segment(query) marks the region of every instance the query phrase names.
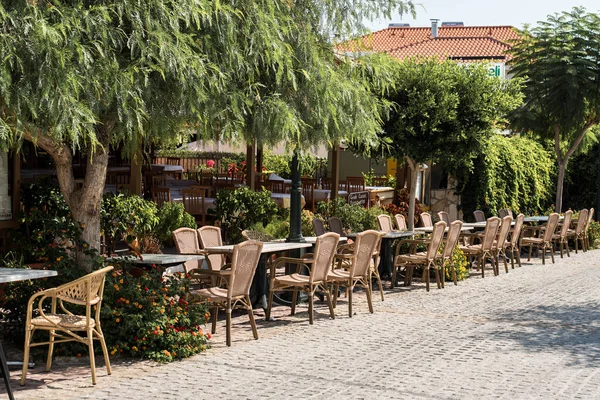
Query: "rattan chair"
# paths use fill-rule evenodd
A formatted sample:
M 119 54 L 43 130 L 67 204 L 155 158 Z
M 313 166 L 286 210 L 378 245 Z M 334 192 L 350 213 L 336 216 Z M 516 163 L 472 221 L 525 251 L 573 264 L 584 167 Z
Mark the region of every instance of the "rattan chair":
M 550 213 L 547 224 L 541 227 L 528 227 L 524 230 L 523 228 L 522 237 L 525 232 L 533 230 L 534 231 L 541 231 L 542 235 L 541 237 L 536 237 L 534 236 L 521 238 L 521 246 L 529 246 L 528 261 L 530 261 L 533 247 L 534 245 L 536 248 L 536 253 L 541 247 L 542 253 L 542 264 L 545 264 L 545 259 L 546 251 L 549 251 L 551 255 L 552 263 L 554 263 L 554 256 L 552 239 L 559 221 L 559 213 Z M 586 211 L 584 219 L 587 218 L 587 209 Z
M 484 212 L 480 210 L 476 210 L 474 211 L 473 212 L 473 217 L 474 215 L 475 222 L 485 222 L 486 220 Z
M 415 266 L 424 266 L 423 277 L 426 283 L 426 290 L 429 291 L 430 281 L 430 268 L 433 267 L 436 273 L 436 281 L 438 288 L 442 288 L 439 273 L 439 269 L 435 266 L 438 259 L 438 251 L 441 245 L 447 225 L 444 221 L 439 221 L 434 225 L 431 237 L 427 242 L 427 251 L 413 254 L 399 254 L 400 249 L 404 243 L 414 244 L 415 243 L 423 243 L 425 242 L 412 239 L 407 239 L 400 241 L 397 247 L 393 265 L 391 286 L 394 288 L 397 281 L 397 271 L 404 266 L 405 270 L 405 286 L 411 285 L 413 272 Z
M 378 221 L 379 225 L 381 231 L 386 232 L 392 232 L 393 228 L 392 221 L 390 216 L 386 214 L 382 214 L 377 216 Z
M 157 187 L 153 187 L 151 191 L 152 199 L 157 205 L 159 207 L 160 207 L 166 202 L 171 202 L 171 196 L 170 189 L 168 188 Z
M 380 233 L 380 237 L 374 253 L 372 261 L 369 268 L 369 281 L 371 293 L 373 292 L 372 285 L 372 279 L 374 275 L 378 284 L 381 300 L 384 301 L 384 295 L 383 286 L 379 272 L 379 267 L 381 255 L 381 246 L 383 238 L 385 235 L 385 233 Z
M 397 214 L 393 217 L 395 217 L 396 225 L 399 231 L 406 231 L 407 229 L 406 219 L 404 215 L 402 214 Z
M 506 259 L 506 249 L 508 241 L 507 241 L 512 225 L 513 220 L 512 216 L 508 215 L 501 219 L 501 224 L 498 231 L 496 240 L 493 243 L 492 247 L 492 251 L 495 257 L 495 261 L 497 268 L 497 273 L 499 273 L 498 268 L 499 263 L 499 259 L 502 258 L 505 268 L 506 273 L 508 273 L 508 265 Z
M 234 308 L 239 307 L 247 310 L 254 338 L 258 340 L 258 333 L 254 319 L 252 305 L 249 294 L 250 288 L 260 257 L 262 251 L 263 243 L 258 241 L 246 241 L 233 247 L 230 281 L 227 288 L 214 287 L 189 291 L 190 293 L 192 302 L 206 302 L 209 307 L 213 308 L 212 319 L 212 333 L 216 333 L 216 323 L 219 309 L 224 309 L 226 313 L 226 342 L 227 346 L 231 346 L 231 313 Z
M 319 218 L 313 218 L 312 223 L 314 231 L 316 236 L 320 236 L 326 233 L 323 220 Z
M 420 218 L 421 224 L 423 227 L 431 227 L 433 226 L 433 222 L 430 214 L 426 212 L 424 212 L 420 214 Z
M 266 319 L 270 321 L 270 317 L 273 301 L 274 291 L 292 291 L 291 314 L 294 315 L 299 291 L 305 292 L 308 296 L 309 318 L 309 323 L 313 325 L 314 319 L 314 296 L 317 291 L 324 292 L 327 298 L 331 319 L 335 318 L 331 296 L 331 293 L 326 281 L 327 276 L 331 268 L 340 236 L 332 231 L 319 236 L 316 241 L 314 254 L 306 254 L 301 258 L 279 257 L 276 262 L 271 265 L 271 271 L 270 288 L 268 306 L 266 313 Z M 297 266 L 296 273 L 280 276 L 276 276 L 275 272 L 277 268 L 288 264 L 292 264 Z M 309 269 L 309 275 L 304 275 L 300 273 L 303 266 Z
M 591 207 L 588 213 L 588 217 L 585 229 L 584 230 L 584 241 L 586 249 L 587 250 L 589 250 L 593 244 L 594 243 L 590 243 L 589 236 L 589 228 L 593 219 L 595 208 Z
M 521 250 L 520 241 L 519 241 L 524 222 L 524 214 L 521 213 L 516 216 L 514 227 L 510 233 L 510 239 L 506 243 L 504 251 L 506 255 L 510 254 L 511 264 L 511 268 L 514 269 L 514 261 L 516 257 L 518 264 L 518 266 L 521 267 L 521 261 L 520 256 Z
M 328 284 L 334 286 L 334 296 L 333 307 L 336 308 L 339 286 L 341 285 L 346 287 L 348 295 L 348 309 L 349 317 L 352 317 L 352 293 L 355 286 L 359 285 L 363 287 L 367 295 L 367 299 L 370 313 L 373 313 L 372 296 L 369 281 L 369 269 L 380 238 L 380 233 L 373 230 L 368 230 L 357 234 L 354 246 L 354 250 L 350 259 L 348 269 L 334 269 L 329 272 L 327 276 L 327 280 Z
M 441 283 L 442 289 L 445 285 L 445 269 L 446 265 L 451 266 L 452 272 L 452 278 L 454 285 L 457 285 L 457 281 L 456 266 L 453 259 L 453 254 L 454 250 L 458 243 L 463 223 L 462 221 L 458 220 L 450 223 L 444 246 L 441 257 Z
M 209 269 L 202 272 L 208 275 L 212 276 L 212 285 L 216 286 L 220 280 L 228 280 L 230 272 L 227 260 L 224 254 L 207 254 L 205 258 L 207 262 Z M 221 235 L 221 231 L 219 227 L 207 225 L 197 229 L 200 247 L 202 249 L 211 247 L 223 246 Z
M 582 209 L 579 213 L 577 223 L 574 229 L 569 229 L 567 236 L 570 239 L 574 239 L 575 243 L 575 249 L 576 255 L 578 252 L 578 244 L 581 243 L 582 251 L 586 251 L 585 244 L 585 230 L 587 223 L 589 212 L 587 209 Z
M 482 239 L 482 242 L 478 244 L 464 245 L 459 246 L 465 255 L 465 256 L 478 259 L 478 265 L 481 269 L 482 277 L 485 277 L 485 262 L 489 259 L 493 269 L 494 275 L 498 275 L 497 265 L 495 265 L 495 257 L 493 251 L 493 245 L 497 235 L 501 220 L 497 217 L 491 217 L 486 220 L 486 225 Z
M 450 223 L 449 214 L 445 211 L 441 211 L 437 213 L 440 221 L 444 221 L 448 226 Z
M 111 374 L 110 360 L 100 323 L 100 312 L 102 303 L 105 277 L 114 267 L 110 266 L 86 275 L 69 283 L 53 288 L 38 292 L 31 297 L 28 303 L 25 327 L 25 338 L 23 367 L 20 385 L 25 384 L 29 361 L 30 348 L 36 346 L 49 345 L 46 366 L 46 372 L 51 369 L 54 344 L 75 341 L 88 345 L 92 378 L 92 383 L 96 385 L 96 375 L 95 358 L 93 344 L 94 339 L 100 341 L 108 375 Z M 44 330 L 49 332 L 49 341 L 33 343 L 33 336 L 36 330 Z M 67 309 L 66 303 L 86 308 L 83 315 L 74 314 Z M 45 312 L 43 304 L 45 300 L 51 300 L 51 309 L 50 313 Z M 85 331 L 87 335 L 81 336 L 75 332 Z M 56 309 L 60 306 L 60 312 Z
M 564 214 L 564 218 L 560 227 L 559 231 L 552 236 L 552 240 L 553 244 L 558 242 L 560 249 L 560 255 L 563 259 L 563 255 L 566 245 L 566 253 L 569 258 L 570 254 L 568 240 L 568 232 L 572 218 L 573 211 L 567 210 Z
M 337 217 L 331 217 L 328 219 L 329 231 L 337 233 L 341 236 L 345 236 L 345 233 L 343 227 L 342 221 Z

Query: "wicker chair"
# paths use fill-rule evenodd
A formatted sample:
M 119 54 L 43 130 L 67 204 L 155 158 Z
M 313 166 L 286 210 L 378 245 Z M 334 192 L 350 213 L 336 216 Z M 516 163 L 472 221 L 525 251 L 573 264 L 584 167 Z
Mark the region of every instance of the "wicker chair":
M 553 234 L 552 239 L 552 243 L 558 243 L 560 247 L 560 255 L 563 259 L 564 248 L 566 245 L 566 253 L 569 258 L 570 254 L 568 242 L 568 232 L 572 218 L 573 211 L 569 210 L 564 213 L 564 218 L 561 225 L 558 233 Z
M 585 234 L 588 217 L 589 213 L 587 209 L 582 209 L 579 213 L 577 223 L 575 229 L 569 229 L 567 236 L 570 239 L 574 239 L 575 243 L 575 247 L 576 255 L 578 252 L 578 241 L 581 243 L 582 251 L 586 251 L 585 242 Z
M 473 215 L 476 222 L 485 222 L 486 220 L 484 212 L 480 210 L 475 210 L 474 212 L 473 210 Z
M 395 219 L 398 230 L 402 231 L 406 231 L 407 229 L 406 219 L 404 215 L 402 214 L 397 214 L 393 217 L 395 217 Z
M 451 223 L 450 223 L 447 235 L 447 239 L 444 243 L 444 248 L 442 252 L 441 259 L 441 285 L 443 289 L 445 285 L 445 269 L 446 265 L 450 265 L 452 269 L 452 278 L 455 286 L 457 282 L 456 266 L 453 259 L 453 254 L 454 250 L 458 243 L 463 223 L 461 220 L 457 220 Z
M 379 289 L 381 301 L 384 301 L 384 295 L 383 286 L 379 272 L 379 268 L 381 253 L 381 246 L 383 238 L 385 235 L 385 233 L 381 234 L 380 232 L 380 237 L 376 247 L 376 249 L 373 255 L 373 259 L 370 264 L 369 271 L 369 281 L 371 293 L 372 293 L 372 280 L 373 274 L 377 281 Z
M 205 271 L 201 271 L 205 274 L 212 276 L 212 286 L 216 286 L 220 280 L 228 280 L 230 272 L 228 269 L 230 266 L 227 262 L 226 258 L 224 254 L 208 254 L 205 258 L 208 264 L 209 269 Z M 223 246 L 221 235 L 221 231 L 219 227 L 211 226 L 207 225 L 197 229 L 200 247 L 202 249 L 209 247 Z
M 348 309 L 349 317 L 352 317 L 352 293 L 355 286 L 359 285 L 363 287 L 367 295 L 367 299 L 370 313 L 373 313 L 372 296 L 369 281 L 369 268 L 380 239 L 380 233 L 373 230 L 368 230 L 357 234 L 354 246 L 354 250 L 350 260 L 350 265 L 348 269 L 335 269 L 330 271 L 327 276 L 327 281 L 329 285 L 335 285 L 333 307 L 335 308 L 337 304 L 337 297 L 339 286 L 342 285 L 347 288 L 348 298 Z
M 328 219 L 329 231 L 337 233 L 341 236 L 345 236 L 345 232 L 344 231 L 342 222 L 339 218 L 335 217 L 331 217 Z
M 393 228 L 392 221 L 390 216 L 386 214 L 382 214 L 377 216 L 378 221 L 379 225 L 381 231 L 386 232 L 392 232 Z
M 315 233 L 316 236 L 320 236 L 326 233 L 323 220 L 318 218 L 313 218 L 312 222 Z
M 595 209 L 592 206 L 589 211 L 586 226 L 584 232 L 584 241 L 586 249 L 587 250 L 589 250 L 591 245 L 594 243 L 590 243 L 589 236 L 588 234 L 589 228 L 593 219 Z
M 497 234 L 500 224 L 500 218 L 496 217 L 489 217 L 487 220 L 482 240 L 482 243 L 478 244 L 465 245 L 461 245 L 460 248 L 467 257 L 477 257 L 479 261 L 479 266 L 482 272 L 482 277 L 485 277 L 485 263 L 488 258 L 493 269 L 494 275 L 498 275 L 497 266 L 495 263 L 495 257 L 493 251 L 493 244 Z
M 234 246 L 232 260 L 230 281 L 227 288 L 214 287 L 190 291 L 191 301 L 196 302 L 206 302 L 209 306 L 213 308 L 212 319 L 212 333 L 216 333 L 216 323 L 219 309 L 224 309 L 226 313 L 226 342 L 227 346 L 231 346 L 231 315 L 233 308 L 239 307 L 247 310 L 254 338 L 258 340 L 258 333 L 253 314 L 252 305 L 249 294 L 251 283 L 262 252 L 263 243 L 256 241 L 247 241 Z
M 516 217 L 514 226 L 510 234 L 510 240 L 507 241 L 504 250 L 505 254 L 510 254 L 511 262 L 511 268 L 514 269 L 514 261 L 516 257 L 519 267 L 521 267 L 521 262 L 520 255 L 521 249 L 519 241 L 524 222 L 524 215 L 520 213 Z
M 400 249 L 404 243 L 408 243 L 413 244 L 418 241 L 412 239 L 401 240 L 396 249 L 396 254 L 394 258 L 391 287 L 394 288 L 396 284 L 397 271 L 404 266 L 405 270 L 405 286 L 411 285 L 413 272 L 415 266 L 424 266 L 423 276 L 426 283 L 426 290 L 429 291 L 430 281 L 430 276 L 429 272 L 431 267 L 435 268 L 436 276 L 436 281 L 438 288 L 442 288 L 438 268 L 435 266 L 438 259 L 438 251 L 441 245 L 447 225 L 444 221 L 440 221 L 435 224 L 431 235 L 431 239 L 426 242 L 428 246 L 427 251 L 413 254 L 399 254 Z M 422 240 L 417 243 L 423 243 Z
M 448 226 L 450 223 L 449 214 L 445 211 L 441 211 L 437 213 L 440 221 L 444 221 Z
M 508 265 L 506 261 L 506 249 L 508 236 L 510 232 L 513 220 L 512 216 L 508 215 L 501 219 L 501 224 L 498 231 L 497 237 L 492 246 L 492 251 L 495 256 L 495 261 L 497 268 L 497 273 L 499 273 L 498 268 L 500 256 L 503 260 L 504 264 L 506 273 L 508 273 Z
M 433 222 L 430 214 L 426 212 L 424 212 L 420 214 L 421 225 L 424 227 L 431 227 L 433 226 Z
M 302 258 L 279 257 L 276 262 L 271 265 L 271 271 L 270 288 L 268 306 L 266 313 L 266 319 L 270 320 L 274 291 L 289 291 L 293 292 L 291 306 L 291 314 L 294 315 L 299 290 L 304 292 L 308 295 L 309 309 L 309 323 L 313 325 L 314 319 L 314 296 L 317 291 L 325 292 L 327 298 L 331 319 L 335 318 L 331 297 L 331 293 L 326 282 L 327 276 L 331 268 L 340 236 L 332 231 L 319 236 L 315 244 L 315 250 L 314 254 L 307 254 Z M 280 276 L 276 276 L 276 268 L 287 264 L 295 264 L 297 267 L 296 273 Z M 308 267 L 309 271 L 309 275 L 304 275 L 300 274 L 302 266 Z
M 157 187 L 153 187 L 151 191 L 152 200 L 156 203 L 158 207 L 160 207 L 166 202 L 171 202 L 171 196 L 170 189 L 168 188 Z
M 545 260 L 546 250 L 550 251 L 552 262 L 554 264 L 554 256 L 552 239 L 559 221 L 559 213 L 550 213 L 547 224 L 541 227 L 528 227 L 522 231 L 522 235 L 528 231 L 542 231 L 542 237 L 521 237 L 521 246 L 525 246 L 529 245 L 528 261 L 530 261 L 532 252 L 532 247 L 536 246 L 536 251 L 541 248 L 542 250 L 542 264 L 545 264 Z M 584 221 L 587 217 L 587 209 L 585 214 Z
M 34 346 L 49 345 L 46 366 L 46 371 L 50 371 L 52 363 L 52 357 L 55 343 L 75 341 L 88 345 L 92 378 L 92 383 L 96 385 L 96 372 L 93 339 L 98 340 L 101 345 L 108 375 L 111 374 L 110 360 L 100 323 L 100 313 L 103 295 L 105 275 L 114 268 L 110 266 L 91 273 L 64 285 L 38 292 L 31 297 L 28 303 L 25 330 L 24 360 L 20 385 L 25 384 L 29 360 L 30 348 Z M 32 343 L 33 334 L 37 330 L 44 330 L 49 332 L 49 341 Z M 84 307 L 86 312 L 82 315 L 77 315 L 68 310 L 65 303 Z M 46 299 L 51 300 L 51 313 L 44 312 L 43 304 Z M 75 332 L 85 331 L 87 336 L 81 336 Z M 62 312 L 57 314 L 57 304 Z M 33 306 L 36 301 L 37 307 Z

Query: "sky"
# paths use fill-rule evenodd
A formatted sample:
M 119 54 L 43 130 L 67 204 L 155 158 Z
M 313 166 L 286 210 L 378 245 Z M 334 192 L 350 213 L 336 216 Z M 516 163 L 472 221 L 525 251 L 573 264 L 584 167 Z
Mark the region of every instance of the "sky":
M 445 21 L 459 21 L 464 22 L 465 26 L 496 25 L 510 25 L 521 29 L 524 23 L 535 25 L 537 21 L 546 20 L 546 15 L 569 10 L 576 6 L 584 6 L 589 12 L 600 13 L 600 0 L 498 0 L 494 1 L 476 0 L 414 0 L 415 4 L 421 2 L 422 6 L 416 6 L 417 17 L 416 21 L 409 14 L 402 17 L 393 15 L 392 20 L 385 18 L 366 23 L 367 27 L 374 31 L 386 28 L 390 22 L 410 23 L 411 27 L 431 26 L 430 19 L 435 18 Z

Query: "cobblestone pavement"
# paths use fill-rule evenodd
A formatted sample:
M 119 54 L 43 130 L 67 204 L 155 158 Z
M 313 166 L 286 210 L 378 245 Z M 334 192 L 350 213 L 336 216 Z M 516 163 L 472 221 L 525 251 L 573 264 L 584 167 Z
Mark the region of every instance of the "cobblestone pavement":
M 16 399 L 233 399 L 280 398 L 348 399 L 463 399 L 467 398 L 528 399 L 600 399 L 600 251 L 589 251 L 543 266 L 538 258 L 496 278 L 489 272 L 484 280 L 474 273 L 467 281 L 438 290 L 434 286 L 428 294 L 420 283 L 411 288 L 387 289 L 385 302 L 375 301 L 375 313 L 369 315 L 364 294 L 355 294 L 355 316 L 348 318 L 345 298 L 339 300 L 335 321 L 329 319 L 326 304 L 318 304 L 315 325 L 308 325 L 306 308 L 303 304 L 295 317 L 289 316 L 289 308 L 281 307 L 276 312 L 276 321 L 265 322 L 262 310 L 255 312 L 259 325 L 259 341 L 253 340 L 246 316 L 241 314 L 234 318 L 233 347 L 224 346 L 224 321 L 219 324 L 211 349 L 204 354 L 179 362 L 161 365 L 145 361 L 115 361 L 111 377 L 99 366 L 97 386 L 92 386 L 86 359 L 56 360 L 54 372 L 44 373 L 42 366 L 32 370 L 25 388 L 18 387 L 19 371 L 12 371 Z

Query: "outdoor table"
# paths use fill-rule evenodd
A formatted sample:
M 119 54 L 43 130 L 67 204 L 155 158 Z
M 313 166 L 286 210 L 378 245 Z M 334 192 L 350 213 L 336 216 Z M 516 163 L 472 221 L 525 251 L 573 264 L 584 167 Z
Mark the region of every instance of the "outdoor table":
M 57 271 L 51 270 L 26 269 L 14 268 L 0 268 L 0 283 L 14 282 L 33 279 L 45 278 L 59 275 Z M 9 380 L 10 378 L 8 367 L 8 363 L 5 356 L 1 339 L 0 342 L 0 365 L 5 383 L 9 399 L 14 400 Z M 20 363 L 11 363 L 11 365 L 19 365 Z
M 410 231 L 393 231 L 391 232 L 387 232 L 382 238 L 380 253 L 380 262 L 378 268 L 381 277 L 391 277 L 392 274 L 393 264 L 392 245 L 394 240 L 404 238 L 411 237 L 419 234 L 422 232 Z M 348 233 L 345 235 L 349 238 L 355 239 L 358 234 L 356 233 Z
M 432 233 L 434 228 L 435 227 L 432 226 L 428 227 L 420 227 L 414 228 L 414 231 L 424 233 Z M 469 226 L 464 226 L 464 224 L 461 228 L 461 232 L 469 231 L 473 229 L 473 227 Z M 444 232 L 447 233 L 449 229 L 449 226 L 447 226 Z
M 204 260 L 206 256 L 199 254 L 149 254 L 143 253 L 138 256 L 120 256 L 108 257 L 106 261 L 121 260 L 131 262 L 131 263 L 141 265 L 159 265 L 165 269 L 163 273 L 185 272 L 181 266 L 187 261 Z
M 548 216 L 530 216 L 524 218 L 524 222 L 528 222 L 540 224 L 538 223 L 544 223 L 548 222 Z M 564 216 L 559 216 L 559 220 L 565 219 L 564 218 Z
M 308 237 L 304 237 L 304 239 L 306 243 L 315 244 L 318 237 L 316 236 L 310 236 Z M 343 236 L 339 238 L 339 242 L 347 242 L 348 238 Z
M 252 301 L 254 305 L 260 305 L 265 311 L 267 308 L 267 296 L 268 292 L 267 277 L 267 255 L 270 254 L 313 247 L 311 243 L 303 242 L 264 242 L 261 255 L 253 280 L 251 291 L 254 292 L 255 301 Z M 203 249 L 210 254 L 232 254 L 233 252 L 234 245 L 222 245 L 224 246 L 207 247 Z
M 463 228 L 466 227 L 468 227 L 474 229 L 485 229 L 487 222 L 485 221 L 481 221 L 483 222 L 465 223 L 463 224 Z M 515 221 L 514 220 L 511 222 L 511 226 L 513 226 L 515 225 Z

